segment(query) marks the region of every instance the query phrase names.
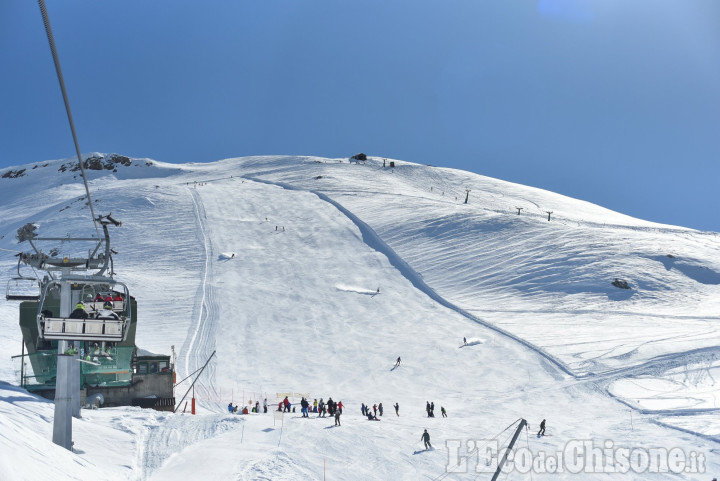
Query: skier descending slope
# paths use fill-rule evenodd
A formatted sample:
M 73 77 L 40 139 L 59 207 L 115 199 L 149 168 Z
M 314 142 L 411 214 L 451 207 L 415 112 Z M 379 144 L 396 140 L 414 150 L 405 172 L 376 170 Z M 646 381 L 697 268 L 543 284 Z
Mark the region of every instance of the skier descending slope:
M 432 449 L 432 446 L 430 442 L 430 436 L 426 429 L 425 428 L 424 432 L 421 437 L 421 440 L 424 441 L 424 445 L 426 450 L 428 449 Z

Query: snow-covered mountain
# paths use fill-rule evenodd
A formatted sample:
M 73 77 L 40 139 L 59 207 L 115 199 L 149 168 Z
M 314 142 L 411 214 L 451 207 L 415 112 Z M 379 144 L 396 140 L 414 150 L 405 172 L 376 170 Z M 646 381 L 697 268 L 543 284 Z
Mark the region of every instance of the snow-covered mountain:
M 179 379 L 201 367 L 213 351 L 218 351 L 195 390 L 201 413 L 194 417 L 120 407 L 85 412 L 74 424 L 75 454 L 51 444 L 53 404 L 19 389 L 10 356 L 21 352 L 16 302 L 0 302 L 2 320 L 0 386 L 0 479 L 273 479 L 484 479 L 484 454 L 463 458 L 474 446 L 484 453 L 486 440 L 509 438 L 505 428 L 519 418 L 527 418 L 533 431 L 546 418 L 548 437 L 522 435 L 521 444 L 534 460 L 587 442 L 615 458 L 615 474 L 580 472 L 543 473 L 537 468 L 526 474 L 520 461 L 506 479 L 708 479 L 719 471 L 720 360 L 720 234 L 641 221 L 579 200 L 462 171 L 374 157 L 358 164 L 342 159 L 276 156 L 236 158 L 210 163 L 180 165 L 94 153 L 87 171 L 95 212 L 112 214 L 124 224 L 111 232 L 117 276 L 130 286 L 139 306 L 138 344 L 147 350 L 167 353 L 176 346 Z M 0 269 L 3 285 L 16 273 L 17 228 L 34 221 L 43 236 L 87 235 L 93 232 L 79 171 L 67 160 L 43 162 L 0 171 Z M 265 399 L 276 405 L 278 393 L 308 394 L 310 398 L 341 400 L 346 407 L 340 428 L 328 419 L 225 414 L 225 405 Z M 689 469 L 679 474 L 643 468 L 643 450 L 680 448 Z M 361 402 L 385 406 L 382 423 L 368 422 L 359 414 Z M 448 417 L 426 418 L 426 400 L 447 408 Z M 428 428 L 435 451 L 420 451 L 422 430 Z M 623 470 L 623 449 L 638 458 Z M 176 390 L 178 401 L 188 386 L 182 383 Z M 390 406 L 398 402 L 400 417 Z

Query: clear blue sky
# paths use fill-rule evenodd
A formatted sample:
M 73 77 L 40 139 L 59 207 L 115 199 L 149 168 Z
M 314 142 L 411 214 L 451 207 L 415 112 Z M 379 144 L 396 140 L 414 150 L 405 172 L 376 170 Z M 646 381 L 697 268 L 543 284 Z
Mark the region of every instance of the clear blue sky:
M 720 1 L 716 0 L 225 0 L 125 0 L 46 0 L 83 152 L 113 152 L 171 162 L 206 162 L 228 157 L 264 154 L 347 156 L 358 152 L 441 166 L 459 168 L 580 198 L 644 219 L 720 232 Z M 0 0 L 0 167 L 74 156 L 74 150 L 38 6 L 31 0 Z

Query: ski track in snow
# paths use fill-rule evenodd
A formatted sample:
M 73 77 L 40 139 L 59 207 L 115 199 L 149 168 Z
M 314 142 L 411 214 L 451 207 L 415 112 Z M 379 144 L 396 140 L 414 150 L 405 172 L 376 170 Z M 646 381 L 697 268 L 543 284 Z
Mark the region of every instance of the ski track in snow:
M 572 378 L 561 384 L 566 387 L 583 384 L 596 385 L 609 396 L 642 413 L 646 412 L 610 392 L 608 388 L 613 381 L 621 377 L 655 374 L 692 362 L 699 356 L 705 356 L 711 354 L 720 355 L 720 347 L 701 348 L 696 350 L 658 356 L 640 364 L 621 368 L 607 368 L 602 371 L 587 370 L 583 373 L 577 373 L 559 359 L 540 347 L 504 329 L 486 321 L 449 301 L 440 295 L 422 279 L 422 276 L 418 273 L 366 223 L 339 203 L 323 193 L 298 187 L 285 183 L 260 179 L 254 174 L 243 175 L 246 180 L 277 186 L 288 190 L 309 192 L 333 206 L 350 220 L 360 231 L 364 242 L 371 248 L 385 255 L 393 266 L 414 286 L 436 302 L 493 331 L 497 332 L 535 352 L 549 362 L 544 368 L 550 372 L 554 367 Z M 617 346 L 586 361 L 591 364 L 594 359 L 600 359 L 608 356 L 610 352 L 616 350 Z M 617 227 L 643 231 L 658 230 L 651 228 L 618 225 Z M 652 411 L 652 413 L 674 414 L 677 410 Z M 710 409 L 692 410 L 692 412 L 714 412 L 720 409 Z M 659 340 L 653 340 L 642 344 L 651 344 Z M 562 380 L 562 376 L 555 374 L 557 380 Z M 661 229 L 671 232 L 676 229 Z M 683 336 L 677 336 L 669 339 L 676 339 Z
M 424 281 L 420 275 L 399 255 L 368 225 L 338 202 L 322 193 L 310 190 L 309 192 L 315 195 L 322 200 L 332 205 L 352 222 L 360 231 L 364 242 L 371 248 L 385 255 L 393 266 L 416 288 L 441 305 L 448 308 L 481 325 L 505 336 L 535 352 L 544 358 L 557 368 L 569 376 L 576 376 L 566 365 L 539 347 L 505 330 L 487 322 L 450 302 L 440 295 Z M 249 174 L 242 176 L 249 180 L 270 185 L 274 185 L 288 190 L 301 191 L 305 190 L 288 184 L 264 180 Z
M 212 285 L 212 269 L 211 262 L 214 256 L 206 222 L 207 218 L 200 195 L 196 189 L 189 189 L 192 197 L 198 235 L 203 248 L 201 253 L 204 257 L 203 271 L 198 275 L 201 281 L 198 290 L 197 301 L 193 309 L 193 317 L 196 321 L 195 325 L 185 342 L 182 350 L 184 354 L 184 363 L 187 376 L 203 366 L 215 349 L 215 345 L 217 326 L 218 306 Z M 216 358 L 213 358 L 194 386 L 203 394 L 202 399 L 218 399 L 215 383 Z M 217 411 L 218 406 L 210 409 Z
M 139 481 L 144 481 L 150 478 L 154 471 L 162 467 L 170 457 L 180 452 L 187 447 L 204 440 L 212 438 L 220 434 L 239 428 L 242 422 L 241 418 L 216 415 L 188 416 L 167 415 L 157 418 L 158 423 L 148 427 L 144 437 L 143 448 L 139 454 L 141 458 L 140 465 L 142 469 Z

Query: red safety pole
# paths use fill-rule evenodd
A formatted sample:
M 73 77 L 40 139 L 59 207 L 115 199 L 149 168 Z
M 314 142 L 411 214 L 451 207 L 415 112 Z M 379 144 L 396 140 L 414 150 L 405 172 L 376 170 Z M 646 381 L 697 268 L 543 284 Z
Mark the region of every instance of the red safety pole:
M 194 415 L 196 414 L 195 406 L 194 387 L 193 385 L 193 394 L 191 400 L 191 414 Z
M 187 401 L 186 401 L 183 411 L 183 413 L 185 413 L 187 406 Z

